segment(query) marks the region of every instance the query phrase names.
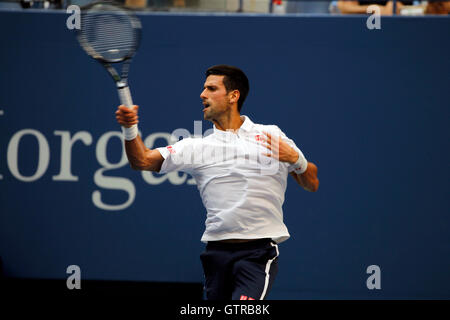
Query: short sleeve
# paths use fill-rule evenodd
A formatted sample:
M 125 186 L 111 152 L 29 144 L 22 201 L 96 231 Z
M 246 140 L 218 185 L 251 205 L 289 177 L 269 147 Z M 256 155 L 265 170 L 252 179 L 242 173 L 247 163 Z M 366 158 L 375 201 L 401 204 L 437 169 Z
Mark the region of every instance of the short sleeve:
M 193 168 L 193 161 L 194 139 L 190 138 L 185 138 L 173 144 L 165 147 L 156 148 L 160 153 L 164 159 L 163 163 L 161 167 L 160 173 L 166 173 L 174 171 L 181 171 L 191 173 Z
M 292 139 L 288 138 L 284 132 L 277 126 L 275 126 L 280 137 L 292 147 L 299 155 L 303 167 L 305 168 L 299 168 L 297 164 L 296 163 L 288 165 L 288 172 L 291 172 L 295 170 L 302 172 L 306 171 L 307 165 L 307 161 L 304 155 L 301 150 L 300 150 Z

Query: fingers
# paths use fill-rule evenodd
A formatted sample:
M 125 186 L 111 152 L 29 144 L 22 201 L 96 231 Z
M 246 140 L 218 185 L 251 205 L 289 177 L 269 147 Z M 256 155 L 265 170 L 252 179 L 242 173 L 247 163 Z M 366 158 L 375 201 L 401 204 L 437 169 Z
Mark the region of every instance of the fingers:
M 128 108 L 128 107 L 124 105 L 120 105 L 118 108 L 118 109 L 123 111 L 124 112 L 137 112 L 137 111 L 139 107 L 140 106 L 134 105 L 130 108 Z
M 262 144 L 268 151 L 269 149 L 270 153 L 265 153 L 266 157 L 271 157 L 280 161 L 285 162 L 292 162 L 293 155 L 295 152 L 295 156 L 298 156 L 297 152 L 285 141 L 280 136 L 275 134 L 273 135 L 267 132 L 263 132 L 267 138 L 263 138 L 260 140 L 264 142 Z
M 138 123 L 138 116 L 137 112 L 139 107 L 135 105 L 131 108 L 129 108 L 123 105 L 120 105 L 115 113 L 116 119 L 118 123 L 125 127 L 130 127 Z
M 279 160 L 280 160 L 279 158 L 279 154 L 275 153 L 262 153 L 263 156 L 268 156 L 266 157 L 273 158 Z
M 263 146 L 269 150 L 271 152 L 267 153 L 263 153 L 264 156 L 271 157 L 275 159 L 279 159 L 280 155 L 279 153 L 280 151 L 280 140 L 279 136 L 273 136 L 268 132 L 263 131 L 263 132 L 266 137 L 264 137 L 260 140 L 263 142 Z
M 278 151 L 279 149 L 280 140 L 278 136 L 274 137 L 269 133 L 267 132 L 263 132 L 266 136 L 268 138 L 264 138 L 264 136 L 261 140 L 263 141 L 265 147 L 272 151 Z
M 263 140 L 266 140 L 270 144 L 273 139 L 276 143 L 277 142 L 280 140 L 279 136 L 273 136 L 268 132 L 263 131 L 263 134 L 267 135 L 266 136 L 266 138 L 263 137 Z
M 117 114 L 116 115 L 116 119 L 119 120 L 127 122 L 134 122 L 138 121 L 138 117 L 137 115 Z
M 266 135 L 266 138 L 262 138 L 265 140 L 269 142 L 272 140 L 272 135 L 270 133 L 263 131 L 263 134 Z
M 125 119 L 118 117 L 116 117 L 117 122 L 121 125 L 127 128 L 128 128 L 134 125 L 139 123 L 140 122 L 136 119 L 132 120 Z

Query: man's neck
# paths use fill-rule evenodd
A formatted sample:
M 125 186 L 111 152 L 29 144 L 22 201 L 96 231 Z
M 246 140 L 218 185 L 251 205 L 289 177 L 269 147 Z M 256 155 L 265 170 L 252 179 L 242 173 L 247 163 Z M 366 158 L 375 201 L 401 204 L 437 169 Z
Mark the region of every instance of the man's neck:
M 242 117 L 239 113 L 236 113 L 232 115 L 225 115 L 221 118 L 213 121 L 217 129 L 224 131 L 235 131 L 239 129 L 243 123 L 245 119 L 243 115 Z

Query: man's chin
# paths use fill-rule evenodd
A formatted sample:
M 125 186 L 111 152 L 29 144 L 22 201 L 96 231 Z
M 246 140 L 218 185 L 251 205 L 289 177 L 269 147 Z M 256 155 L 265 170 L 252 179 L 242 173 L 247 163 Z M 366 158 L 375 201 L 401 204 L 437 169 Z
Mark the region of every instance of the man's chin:
M 204 120 L 211 121 L 211 117 L 205 112 L 204 113 Z

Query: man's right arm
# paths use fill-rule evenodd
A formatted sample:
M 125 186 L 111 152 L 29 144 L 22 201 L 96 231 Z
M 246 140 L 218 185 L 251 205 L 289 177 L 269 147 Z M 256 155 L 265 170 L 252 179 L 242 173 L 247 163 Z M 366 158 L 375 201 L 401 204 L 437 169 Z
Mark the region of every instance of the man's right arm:
M 151 150 L 145 146 L 140 136 L 138 134 L 133 140 L 125 140 L 125 150 L 131 167 L 136 170 L 146 170 L 159 172 L 164 161 L 164 159 L 158 150 Z M 126 128 L 129 128 L 138 123 L 138 114 L 137 116 L 138 106 L 133 106 L 131 109 L 121 105 L 116 112 L 116 118 L 119 124 Z
M 136 138 L 130 141 L 125 140 L 125 146 L 126 152 L 129 162 L 131 166 L 134 170 L 143 170 L 159 172 L 163 163 L 164 159 L 159 151 L 155 149 L 151 150 L 145 146 L 139 134 Z

